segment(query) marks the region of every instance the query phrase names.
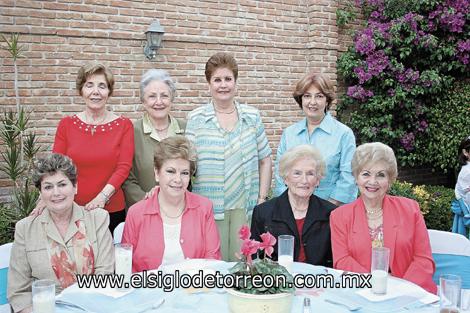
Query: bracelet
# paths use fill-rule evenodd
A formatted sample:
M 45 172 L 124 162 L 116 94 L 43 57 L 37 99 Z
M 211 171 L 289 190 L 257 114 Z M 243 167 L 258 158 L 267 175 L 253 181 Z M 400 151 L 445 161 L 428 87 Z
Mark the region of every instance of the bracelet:
M 108 203 L 109 202 L 110 196 L 106 195 L 103 191 L 100 191 L 99 194 L 100 194 L 104 197 L 105 201 L 105 203 Z
M 267 201 L 269 200 L 269 197 L 267 196 L 265 197 L 258 197 L 258 200 L 262 200 Z

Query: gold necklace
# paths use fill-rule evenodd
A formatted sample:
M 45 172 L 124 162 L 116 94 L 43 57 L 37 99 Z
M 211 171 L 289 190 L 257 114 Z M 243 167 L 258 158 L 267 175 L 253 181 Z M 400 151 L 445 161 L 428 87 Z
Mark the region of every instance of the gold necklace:
M 170 125 L 170 123 L 167 123 L 169 124 L 165 127 L 160 129 L 155 127 L 155 130 L 159 132 L 160 132 L 164 131 L 168 129 Z
M 230 112 L 224 112 L 217 109 L 215 105 L 213 105 L 215 111 L 222 114 L 232 114 L 236 109 L 235 105 L 233 108 Z
M 160 202 L 160 200 L 158 200 L 160 207 L 160 211 L 168 218 L 173 219 L 177 219 L 182 216 L 182 215 L 184 211 L 184 201 L 182 206 L 179 210 L 181 211 L 175 216 L 172 216 L 167 213 L 163 208 L 163 207 Z
M 167 213 L 163 208 L 164 207 L 160 207 L 160 209 L 167 218 L 173 219 L 177 219 L 182 216 L 182 215 L 184 211 L 184 206 L 181 210 L 180 208 L 180 213 L 178 215 L 174 216 L 172 216 L 168 214 Z
M 105 111 L 105 113 L 101 119 L 99 120 L 93 120 L 91 117 L 90 120 L 86 111 L 85 112 L 85 122 L 90 126 L 90 130 L 92 137 L 96 131 L 97 127 L 105 121 L 107 117 L 107 111 Z M 91 120 L 92 122 L 88 121 Z

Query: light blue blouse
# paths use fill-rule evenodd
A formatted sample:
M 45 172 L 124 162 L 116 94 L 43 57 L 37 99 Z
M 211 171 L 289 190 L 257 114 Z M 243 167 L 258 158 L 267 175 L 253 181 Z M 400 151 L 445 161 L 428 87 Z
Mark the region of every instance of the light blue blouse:
M 287 189 L 283 180 L 279 175 L 279 160 L 286 151 L 293 147 L 303 144 L 310 144 L 317 148 L 322 154 L 326 164 L 326 171 L 325 176 L 320 182 L 314 193 L 317 196 L 326 200 L 330 198 L 345 203 L 350 203 L 356 199 L 358 190 L 351 169 L 351 161 L 356 148 L 355 137 L 351 129 L 335 119 L 328 112 L 320 124 L 309 137 L 306 118 L 286 128 L 283 132 L 277 151 L 277 156 L 275 166 L 275 178 L 276 182 L 275 187 L 274 194 L 278 196 Z

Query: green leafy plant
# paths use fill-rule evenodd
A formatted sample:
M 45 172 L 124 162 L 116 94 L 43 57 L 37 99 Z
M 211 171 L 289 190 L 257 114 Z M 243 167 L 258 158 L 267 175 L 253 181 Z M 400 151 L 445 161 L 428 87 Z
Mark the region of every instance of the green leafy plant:
M 424 143 L 423 148 L 424 152 L 429 163 L 434 165 L 435 168 L 439 168 L 445 171 L 448 169 L 458 169 L 459 167 L 457 156 L 460 142 L 465 138 L 470 135 L 470 84 L 467 82 L 460 82 L 455 84 L 450 91 L 437 98 L 433 105 L 428 111 L 429 130 L 428 140 Z
M 440 159 L 430 159 L 429 156 L 438 156 L 435 147 L 443 141 L 435 142 L 436 137 L 433 131 L 440 129 L 440 140 L 446 140 L 453 132 L 451 113 L 439 122 L 437 118 L 445 104 L 453 106 L 447 110 L 454 113 L 463 111 L 463 105 L 467 108 L 467 115 L 463 115 L 462 120 L 468 115 L 468 95 L 460 104 L 451 97 L 455 86 L 465 91 L 459 82 L 468 86 L 470 54 L 469 24 L 470 8 L 469 2 L 464 0 L 436 0 L 418 1 L 396 0 L 357 0 L 367 21 L 364 28 L 356 33 L 353 44 L 337 61 L 338 72 L 348 86 L 347 93 L 338 104 L 338 117 L 346 122 L 354 131 L 358 144 L 374 141 L 384 142 L 393 148 L 400 166 L 430 165 L 440 169 L 455 165 L 455 156 L 450 157 L 449 152 Z M 446 151 L 456 151 L 455 141 L 451 140 L 449 145 L 445 144 Z
M 24 111 L 20 103 L 17 80 L 18 72 L 16 61 L 21 56 L 24 48 L 18 44 L 19 34 L 11 34 L 9 41 L 5 36 L 1 36 L 6 45 L 1 47 L 8 51 L 13 59 L 15 72 L 14 83 L 16 102 L 16 112 L 10 111 L 4 111 L 0 118 L 0 140 L 5 147 L 0 154 L 2 159 L 0 165 L 0 171 L 8 177 L 11 182 L 12 188 L 11 199 L 10 203 L 0 205 L 0 244 L 12 241 L 14 233 L 14 226 L 17 221 L 29 215 L 36 204 L 39 194 L 35 187 L 32 186 L 29 177 L 31 176 L 33 161 L 36 155 L 41 149 L 35 133 L 28 130 L 29 126 L 29 114 Z
M 434 229 L 446 231 L 450 231 L 452 226 L 453 216 L 450 208 L 451 202 L 455 197 L 453 189 L 440 186 L 420 185 L 413 186 L 411 183 L 396 181 L 392 186 L 390 190 L 390 194 L 410 198 L 415 200 L 419 203 L 421 211 L 423 215 L 428 229 Z
M 4 143 L 4 151 L 0 153 L 3 162 L 0 165 L 0 172 L 4 173 L 11 181 L 13 190 L 11 202 L 0 206 L 0 238 L 0 243 L 5 243 L 13 240 L 14 228 L 14 224 L 19 220 L 27 216 L 34 209 L 40 193 L 31 184 L 30 179 L 33 165 L 33 161 L 36 155 L 41 149 L 37 141 L 36 135 L 32 132 L 27 132 L 28 124 L 28 115 L 21 109 L 19 114 L 11 112 L 5 112 L 0 119 L 0 141 Z M 19 153 L 23 151 L 26 153 Z
M 239 236 L 242 241 L 241 254 L 241 261 L 235 264 L 229 271 L 237 279 L 240 275 L 244 278 L 237 281 L 247 282 L 242 286 L 237 286 L 236 290 L 249 294 L 266 294 L 289 293 L 294 292 L 293 282 L 293 278 L 286 268 L 271 260 L 270 257 L 274 249 L 273 247 L 277 240 L 268 232 L 261 235 L 262 242 L 250 239 L 251 234 L 248 225 L 243 225 L 239 232 Z M 285 283 L 283 286 L 276 286 L 268 287 L 261 285 L 253 284 L 253 277 L 258 276 L 262 279 L 267 275 L 275 279 L 279 276 L 283 276 Z M 252 254 L 258 254 L 261 250 L 264 254 L 264 258 L 252 260 Z
M 17 59 L 23 57 L 23 52 L 25 51 L 25 47 L 19 44 L 19 33 L 12 33 L 9 39 L 2 35 L 2 38 L 6 45 L 1 47 L 2 49 L 7 51 L 11 56 L 13 60 L 14 70 L 14 84 L 15 96 L 17 111 L 18 113 L 20 110 L 20 106 L 18 84 L 18 72 Z
M 354 11 L 354 7 L 351 1 L 347 1 L 346 6 L 343 8 L 338 8 L 336 11 L 336 24 L 338 27 L 342 27 L 346 25 L 356 19 L 356 14 Z

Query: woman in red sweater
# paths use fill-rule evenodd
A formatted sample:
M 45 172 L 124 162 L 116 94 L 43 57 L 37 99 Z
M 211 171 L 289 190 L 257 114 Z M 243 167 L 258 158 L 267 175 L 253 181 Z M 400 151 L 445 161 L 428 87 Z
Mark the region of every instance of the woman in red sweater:
M 75 201 L 89 210 L 100 208 L 106 209 L 110 214 L 110 227 L 111 233 L 117 225 L 125 220 L 125 204 L 124 195 L 121 186 L 127 177 L 132 164 L 134 149 L 134 139 L 133 126 L 130 120 L 112 113 L 106 109 L 106 104 L 113 91 L 114 81 L 112 72 L 101 64 L 88 64 L 80 68 L 76 82 L 76 87 L 85 102 L 85 110 L 77 114 L 63 118 L 58 125 L 53 148 L 53 152 L 69 156 L 77 166 L 78 176 L 78 190 Z

